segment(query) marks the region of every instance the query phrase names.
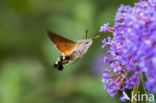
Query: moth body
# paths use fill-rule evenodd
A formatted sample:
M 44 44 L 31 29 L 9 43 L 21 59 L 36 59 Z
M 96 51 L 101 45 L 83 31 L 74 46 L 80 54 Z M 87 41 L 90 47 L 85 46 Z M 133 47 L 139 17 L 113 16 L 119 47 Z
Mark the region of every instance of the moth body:
M 91 45 L 92 44 L 92 40 L 90 39 L 86 39 L 88 40 L 78 40 L 77 43 L 78 44 L 75 49 L 71 55 L 71 58 L 74 59 L 80 59 L 85 53 L 86 55 L 86 53 Z

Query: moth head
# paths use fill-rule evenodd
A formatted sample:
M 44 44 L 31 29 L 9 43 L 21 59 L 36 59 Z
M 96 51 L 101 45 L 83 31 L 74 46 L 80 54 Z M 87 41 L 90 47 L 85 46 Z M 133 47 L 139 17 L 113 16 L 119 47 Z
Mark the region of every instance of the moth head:
M 84 41 L 84 45 L 90 46 L 92 43 L 92 39 L 88 39 Z
M 85 49 L 89 48 L 90 47 L 92 43 L 92 39 L 87 39 L 83 40 L 78 40 L 77 43 Z

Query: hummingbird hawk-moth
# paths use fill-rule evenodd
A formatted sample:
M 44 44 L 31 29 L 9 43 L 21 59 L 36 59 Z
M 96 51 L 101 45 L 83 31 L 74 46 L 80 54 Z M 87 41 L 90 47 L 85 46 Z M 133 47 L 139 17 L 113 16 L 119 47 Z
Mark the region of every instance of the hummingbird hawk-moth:
M 67 38 L 56 33 L 49 31 L 47 31 L 47 33 L 52 42 L 54 43 L 56 47 L 62 54 L 54 64 L 55 65 L 53 66 L 59 70 L 63 70 L 64 65 L 68 63 L 69 61 L 74 60 L 80 59 L 88 50 L 88 49 L 92 44 L 92 40 L 93 38 L 91 39 L 87 39 L 87 29 L 86 32 L 86 39 L 82 40 L 74 41 Z M 98 37 L 93 37 L 95 38 L 96 38 Z

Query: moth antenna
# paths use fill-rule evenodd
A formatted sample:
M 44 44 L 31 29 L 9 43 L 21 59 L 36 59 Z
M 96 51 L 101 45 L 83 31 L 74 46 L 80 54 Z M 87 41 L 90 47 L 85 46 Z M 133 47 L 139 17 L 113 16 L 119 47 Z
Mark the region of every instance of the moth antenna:
M 88 39 L 88 30 L 86 28 L 86 39 Z
M 80 58 L 78 59 L 76 59 L 73 64 L 77 63 L 78 62 Z

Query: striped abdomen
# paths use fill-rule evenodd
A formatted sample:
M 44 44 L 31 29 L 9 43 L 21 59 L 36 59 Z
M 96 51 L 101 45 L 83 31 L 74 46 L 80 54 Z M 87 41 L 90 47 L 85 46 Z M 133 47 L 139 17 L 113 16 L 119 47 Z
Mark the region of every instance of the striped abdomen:
M 62 70 L 63 70 L 64 65 L 68 63 L 70 61 L 70 57 L 68 56 L 69 57 L 62 56 L 61 55 L 55 63 L 54 62 L 54 67 L 61 71 Z

